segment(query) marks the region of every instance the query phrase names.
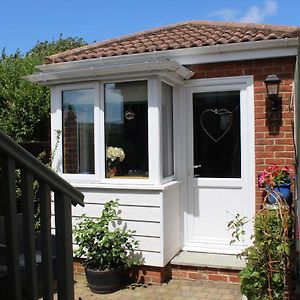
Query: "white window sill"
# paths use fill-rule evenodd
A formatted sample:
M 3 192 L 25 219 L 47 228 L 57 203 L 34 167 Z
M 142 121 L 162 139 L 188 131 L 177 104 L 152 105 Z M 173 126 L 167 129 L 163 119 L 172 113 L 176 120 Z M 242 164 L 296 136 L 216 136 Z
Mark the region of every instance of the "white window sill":
M 153 190 L 160 191 L 169 190 L 175 188 L 181 184 L 181 182 L 179 181 L 173 181 L 175 180 L 159 185 L 153 185 L 127 184 L 122 184 L 100 183 L 102 184 L 96 183 L 72 182 L 68 182 L 77 188 L 84 188 L 111 189 L 134 190 Z

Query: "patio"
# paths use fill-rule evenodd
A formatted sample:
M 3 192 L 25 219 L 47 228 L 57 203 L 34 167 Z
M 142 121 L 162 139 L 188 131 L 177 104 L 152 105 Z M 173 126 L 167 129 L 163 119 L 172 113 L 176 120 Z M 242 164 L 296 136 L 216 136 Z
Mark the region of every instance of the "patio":
M 238 284 L 208 281 L 194 280 L 196 281 L 182 280 L 172 280 L 159 286 L 160 285 L 125 285 L 117 292 L 110 294 L 93 294 L 88 287 L 84 276 L 76 276 L 75 293 L 75 300 L 103 299 L 122 300 L 130 299 L 157 300 L 161 299 L 163 300 L 167 299 L 178 300 L 182 299 L 189 300 L 203 299 L 228 300 L 238 300 L 242 299 Z

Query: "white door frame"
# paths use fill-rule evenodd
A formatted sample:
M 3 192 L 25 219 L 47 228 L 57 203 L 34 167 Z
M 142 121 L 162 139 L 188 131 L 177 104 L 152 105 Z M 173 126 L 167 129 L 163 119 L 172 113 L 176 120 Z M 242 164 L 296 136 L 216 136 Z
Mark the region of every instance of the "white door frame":
M 254 95 L 253 76 L 239 76 L 237 77 L 231 77 L 204 79 L 189 80 L 185 85 L 186 119 L 187 146 L 190 157 L 192 156 L 192 122 L 188 122 L 191 115 L 191 108 L 188 104 L 193 93 L 227 91 L 240 91 L 241 102 L 240 103 L 241 115 L 244 119 L 242 124 L 247 124 L 247 132 L 241 128 L 241 152 L 242 156 L 247 157 L 247 163 L 242 163 L 241 168 L 241 179 L 229 180 L 233 188 L 239 188 L 243 187 L 243 195 L 247 195 L 244 206 L 244 211 L 246 211 L 248 217 L 254 216 L 255 210 L 255 153 L 254 130 Z M 191 226 L 189 213 L 189 197 L 193 197 L 193 191 L 188 183 L 192 181 L 194 172 L 191 168 L 191 158 L 188 158 L 187 163 L 187 187 L 183 205 L 184 216 L 183 217 L 183 250 L 190 251 L 225 253 L 239 253 L 245 246 L 249 245 L 252 228 L 251 223 L 247 224 L 248 238 L 245 239 L 245 243 L 242 243 L 229 246 L 228 249 L 218 249 L 217 244 L 215 247 L 199 246 L 199 242 L 191 240 L 189 232 Z M 211 185 L 209 179 L 201 178 L 201 186 Z M 220 186 L 228 184 L 228 180 L 220 178 Z

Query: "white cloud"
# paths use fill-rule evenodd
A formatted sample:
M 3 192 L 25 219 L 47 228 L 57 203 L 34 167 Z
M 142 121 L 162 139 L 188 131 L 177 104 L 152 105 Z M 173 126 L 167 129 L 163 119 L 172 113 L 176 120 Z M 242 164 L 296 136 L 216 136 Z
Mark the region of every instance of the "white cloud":
M 260 7 L 256 5 L 250 6 L 248 10 L 244 13 L 242 13 L 239 11 L 235 9 L 227 9 L 229 8 L 219 10 L 214 12 L 209 15 L 211 16 L 215 16 L 222 20 L 227 21 L 235 21 L 249 23 L 260 23 L 264 21 L 266 17 L 271 16 L 276 14 L 278 10 L 277 3 L 275 0 L 266 0 L 263 6 L 261 7 Z
M 239 19 L 240 22 L 253 23 L 259 23 L 263 21 L 266 17 L 274 15 L 277 13 L 277 4 L 275 1 L 271 0 L 267 0 L 262 8 L 257 6 L 251 6 L 244 16 Z
M 223 9 L 216 11 L 208 15 L 211 16 L 215 16 L 222 20 L 227 21 L 231 21 L 235 19 L 238 14 L 238 11 L 234 9 Z

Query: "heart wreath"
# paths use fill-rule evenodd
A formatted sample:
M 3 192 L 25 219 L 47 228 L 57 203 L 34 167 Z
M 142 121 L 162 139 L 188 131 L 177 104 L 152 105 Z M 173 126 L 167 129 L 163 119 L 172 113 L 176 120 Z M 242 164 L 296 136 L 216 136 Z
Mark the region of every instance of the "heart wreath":
M 218 142 L 225 136 L 230 129 L 232 124 L 232 112 L 231 112 L 226 109 L 208 109 L 203 112 L 202 112 L 200 120 L 201 125 L 204 131 L 213 141 L 217 143 Z M 225 120 L 225 122 L 221 119 L 223 118 L 224 120 L 224 116 L 226 116 L 230 119 Z M 220 124 L 222 124 L 222 128 L 220 128 Z M 218 130 L 215 129 L 218 128 Z M 218 127 L 219 124 L 219 129 Z

